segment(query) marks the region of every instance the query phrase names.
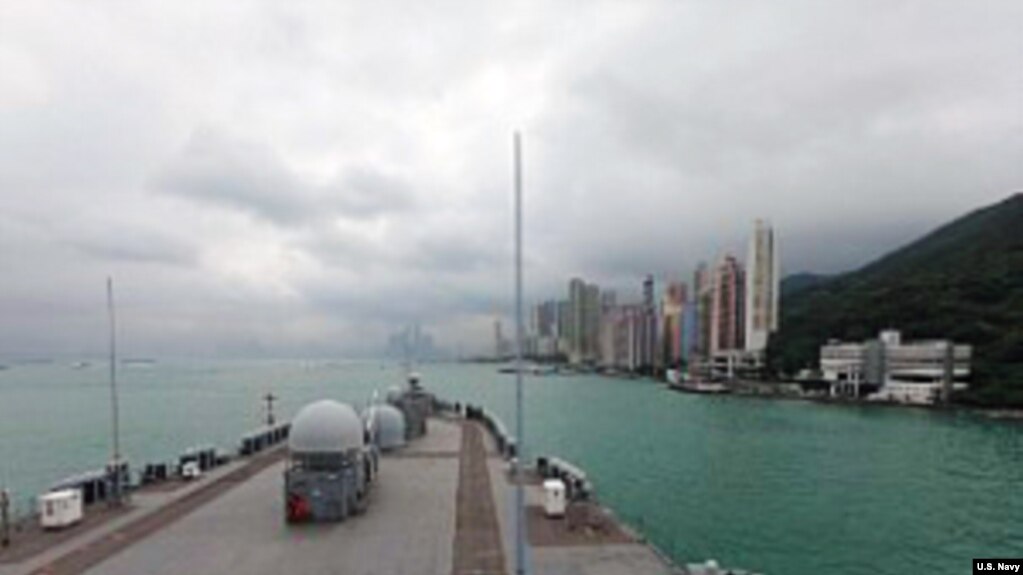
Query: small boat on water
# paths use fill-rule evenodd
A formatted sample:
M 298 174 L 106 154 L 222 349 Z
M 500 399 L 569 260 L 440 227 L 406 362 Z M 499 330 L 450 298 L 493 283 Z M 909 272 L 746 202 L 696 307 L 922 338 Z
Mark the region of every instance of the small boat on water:
M 741 569 L 728 569 L 720 567 L 717 561 L 712 559 L 702 563 L 691 563 L 686 565 L 684 572 L 687 575 L 759 575 L 758 573 Z
M 555 366 L 526 365 L 522 367 L 522 373 L 528 375 L 540 376 L 543 375 L 551 375 L 559 373 L 559 369 Z M 498 368 L 498 372 L 504 374 L 515 374 L 517 370 L 513 364 L 512 366 L 506 366 Z
M 677 385 L 684 381 L 685 377 L 680 370 L 672 368 L 668 368 L 665 373 L 665 377 L 669 385 Z
M 682 382 L 669 384 L 669 388 L 687 393 L 706 394 L 726 394 L 731 393 L 731 389 L 721 382 L 705 381 L 686 381 Z

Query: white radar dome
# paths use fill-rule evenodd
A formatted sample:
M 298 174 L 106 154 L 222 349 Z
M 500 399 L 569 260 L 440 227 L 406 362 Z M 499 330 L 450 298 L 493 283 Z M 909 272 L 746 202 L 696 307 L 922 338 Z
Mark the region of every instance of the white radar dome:
M 405 445 L 406 422 L 404 414 L 393 406 L 384 404 L 371 406 L 366 412 L 365 417 L 367 425 L 373 429 L 376 437 L 377 444 L 381 449 L 386 450 L 399 448 Z
M 350 405 L 331 400 L 321 400 L 303 407 L 292 420 L 289 436 L 289 449 L 296 453 L 338 453 L 362 448 L 364 444 L 363 425 L 358 415 Z

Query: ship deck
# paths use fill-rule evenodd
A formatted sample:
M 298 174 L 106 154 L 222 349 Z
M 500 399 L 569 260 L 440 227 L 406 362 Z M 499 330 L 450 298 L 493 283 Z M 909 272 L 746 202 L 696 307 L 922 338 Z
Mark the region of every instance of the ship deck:
M 477 423 L 432 418 L 427 435 L 398 452 L 383 456 L 369 507 L 364 514 L 336 524 L 286 525 L 282 499 L 283 450 L 279 449 L 228 465 L 183 488 L 136 494 L 130 510 L 70 536 L 42 533 L 38 537 L 56 537 L 55 543 L 27 556 L 0 552 L 0 575 L 54 574 L 137 575 L 178 575 L 182 573 L 241 573 L 254 574 L 309 573 L 450 575 L 514 573 L 512 481 L 488 434 Z M 609 518 L 603 528 L 568 531 L 563 520 L 547 520 L 539 510 L 539 486 L 527 485 L 531 572 L 557 575 L 666 574 L 678 571 Z

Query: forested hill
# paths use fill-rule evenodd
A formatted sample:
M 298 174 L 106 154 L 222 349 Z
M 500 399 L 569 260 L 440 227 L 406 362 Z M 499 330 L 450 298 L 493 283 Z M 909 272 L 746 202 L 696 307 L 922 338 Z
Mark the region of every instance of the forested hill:
M 816 366 L 819 346 L 829 338 L 858 341 L 875 336 L 881 328 L 901 329 L 905 338 L 949 338 L 974 345 L 972 389 L 956 398 L 960 402 L 990 405 L 1023 407 L 1023 193 L 1016 193 L 1003 201 L 964 216 L 858 270 L 809 282 L 800 280 L 798 289 L 782 290 L 780 329 L 769 345 L 769 360 L 773 369 L 790 373 L 802 367 Z

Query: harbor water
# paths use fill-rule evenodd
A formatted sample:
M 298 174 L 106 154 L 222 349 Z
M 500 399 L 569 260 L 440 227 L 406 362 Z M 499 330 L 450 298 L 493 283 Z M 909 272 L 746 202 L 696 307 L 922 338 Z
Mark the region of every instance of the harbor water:
M 555 453 L 580 465 L 591 475 L 600 498 L 679 563 L 707 559 L 777 575 L 812 574 L 858 575 L 921 572 L 948 575 L 969 572 L 972 557 L 1023 557 L 1023 424 L 994 420 L 974 414 L 678 394 L 650 381 L 586 376 L 526 377 L 526 444 L 531 453 Z M 308 401 L 330 397 L 364 406 L 373 394 L 401 382 L 404 369 L 391 363 L 332 361 L 163 361 L 123 365 L 120 370 L 122 449 L 134 464 L 171 459 L 190 445 L 213 444 L 226 450 L 236 448 L 241 433 L 259 426 L 265 413 L 260 396 L 273 391 L 279 416 L 287 418 Z M 65 361 L 15 364 L 0 372 L 0 483 L 12 490 L 22 510 L 30 497 L 66 475 L 103 465 L 110 448 L 110 409 L 106 366 L 100 362 L 78 369 Z M 499 374 L 493 365 L 429 364 L 418 367 L 428 388 L 447 399 L 485 404 L 511 425 L 515 376 Z

